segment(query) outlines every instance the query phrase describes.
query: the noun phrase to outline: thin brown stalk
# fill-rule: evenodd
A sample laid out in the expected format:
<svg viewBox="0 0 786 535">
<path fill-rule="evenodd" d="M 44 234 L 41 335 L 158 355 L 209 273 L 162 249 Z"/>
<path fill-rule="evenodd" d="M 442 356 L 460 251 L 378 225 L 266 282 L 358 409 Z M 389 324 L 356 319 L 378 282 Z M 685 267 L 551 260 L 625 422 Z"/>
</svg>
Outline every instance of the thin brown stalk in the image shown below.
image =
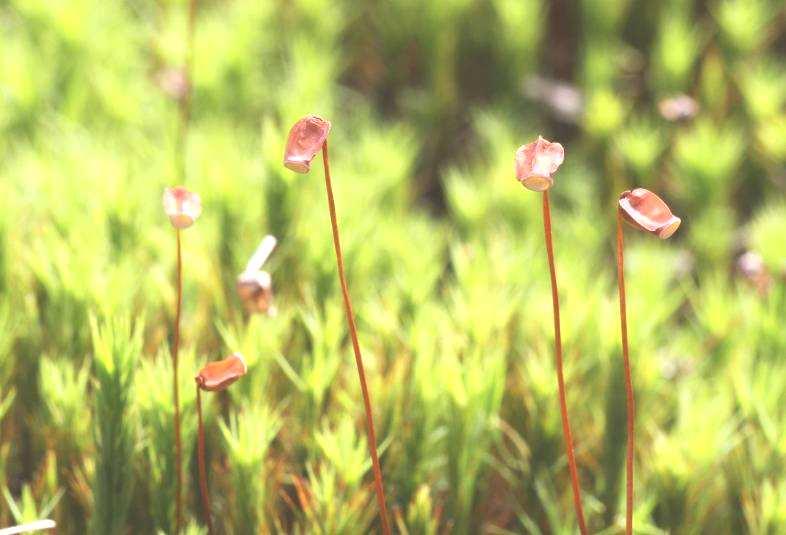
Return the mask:
<svg viewBox="0 0 786 535">
<path fill-rule="evenodd" d="M 368 441 L 374 475 L 376 495 L 384 535 L 390 535 L 391 531 L 388 518 L 382 475 L 377 450 L 377 443 L 372 414 L 370 396 L 366 380 L 357 334 L 353 310 L 345 274 L 343 255 L 341 249 L 337 219 L 329 168 L 328 144 L 325 140 L 322 149 L 325 180 L 330 217 L 339 278 L 343 297 L 345 311 L 356 362 L 364 404 Z"/>
<path fill-rule="evenodd" d="M 205 439 L 203 421 L 201 398 L 201 390 L 197 384 L 196 392 L 198 423 L 198 459 L 199 483 L 205 521 L 208 527 L 208 534 L 213 535 L 213 530 L 212 519 L 207 481 L 205 453 Z"/>
<path fill-rule="evenodd" d="M 176 514 L 175 533 L 179 533 L 182 526 L 183 515 L 182 504 L 182 487 L 183 483 L 182 462 L 182 450 L 180 416 L 179 381 L 179 354 L 182 299 L 182 269 L 181 236 L 180 229 L 176 229 L 177 256 L 176 279 L 176 305 L 172 351 L 173 371 L 174 430 L 175 436 L 175 459 L 176 481 Z"/>
<path fill-rule="evenodd" d="M 622 212 L 617 210 L 617 265 L 619 296 L 621 335 L 625 377 L 627 416 L 627 443 L 626 466 L 626 535 L 632 535 L 633 529 L 633 508 L 634 432 L 635 406 L 631 375 L 631 369 L 629 353 L 624 272 L 624 252 L 623 219 Z"/>
<path fill-rule="evenodd" d="M 553 248 L 551 222 L 551 214 L 548 190 L 543 192 L 543 215 L 545 239 L 550 274 L 552 298 L 555 342 L 555 356 L 562 425 L 568 462 L 572 485 L 574 506 L 581 535 L 588 534 L 581 499 L 580 488 L 574 450 L 572 434 L 568 414 L 565 386 L 564 382 L 559 300 Z"/>
</svg>

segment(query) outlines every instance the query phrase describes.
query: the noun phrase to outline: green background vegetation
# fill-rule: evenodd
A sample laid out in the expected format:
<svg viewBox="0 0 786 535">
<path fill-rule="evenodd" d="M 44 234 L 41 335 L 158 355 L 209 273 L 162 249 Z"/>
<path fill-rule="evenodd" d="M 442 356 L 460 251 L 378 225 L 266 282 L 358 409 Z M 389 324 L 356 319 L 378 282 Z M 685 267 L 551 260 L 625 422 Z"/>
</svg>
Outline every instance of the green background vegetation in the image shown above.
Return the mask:
<svg viewBox="0 0 786 535">
<path fill-rule="evenodd" d="M 513 152 L 540 133 L 566 145 L 566 160 L 553 187 L 556 255 L 561 294 L 569 402 L 586 509 L 593 532 L 618 533 L 623 522 L 624 403 L 613 253 L 614 202 L 619 192 L 636 184 L 660 192 L 684 223 L 668 243 L 628 231 L 628 287 L 634 381 L 637 395 L 636 522 L 639 533 L 786 533 L 786 201 L 786 9 L 780 0 L 439 0 L 215 0 L 200 2 L 195 39 L 193 117 L 185 151 L 185 184 L 203 197 L 203 217 L 184 234 L 185 287 L 182 374 L 189 530 L 198 533 L 193 374 L 204 362 L 241 350 L 251 371 L 225 394 L 206 396 L 210 482 L 218 526 L 227 532 L 363 533 L 377 528 L 359 389 L 343 316 L 320 168 L 305 177 L 285 170 L 281 163 L 287 128 L 303 114 L 316 112 L 332 120 L 331 159 L 347 266 L 372 393 L 388 496 L 397 527 L 403 533 L 572 533 L 576 532 L 556 396 L 550 298 L 538 196 L 514 181 Z M 180 182 L 177 160 L 178 106 L 158 84 L 161 70 L 184 62 L 187 2 L 180 0 L 0 0 L 0 488 L 0 526 L 49 514 L 65 533 L 171 533 L 174 513 L 173 441 L 168 344 L 174 306 L 174 233 L 161 209 L 162 188 Z M 269 232 L 281 242 L 270 263 L 279 311 L 276 317 L 246 316 L 233 283 L 261 237 Z M 683 91 L 697 98 L 702 110 L 690 121 L 670 123 L 657 114 L 659 100 Z M 771 282 L 756 289 L 734 265 L 748 249 L 762 255 Z M 577 99 L 551 106 L 539 89 L 553 79 L 570 84 Z"/>
</svg>

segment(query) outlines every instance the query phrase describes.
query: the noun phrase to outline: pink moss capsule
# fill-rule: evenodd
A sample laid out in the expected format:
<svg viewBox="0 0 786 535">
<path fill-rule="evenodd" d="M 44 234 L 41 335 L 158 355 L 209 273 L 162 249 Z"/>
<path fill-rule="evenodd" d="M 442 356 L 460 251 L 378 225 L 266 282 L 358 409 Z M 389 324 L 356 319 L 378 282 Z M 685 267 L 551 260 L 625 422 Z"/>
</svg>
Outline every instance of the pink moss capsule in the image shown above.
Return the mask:
<svg viewBox="0 0 786 535">
<path fill-rule="evenodd" d="M 247 373 L 247 367 L 242 355 L 239 353 L 235 353 L 222 360 L 211 362 L 204 366 L 199 372 L 195 378 L 196 382 L 200 389 L 207 391 L 220 391 L 224 390 L 235 381 Z"/>
<path fill-rule="evenodd" d="M 624 191 L 619 198 L 619 208 L 625 220 L 636 228 L 653 234 L 662 239 L 666 239 L 673 235 L 681 223 L 681 219 L 673 215 L 669 207 L 659 196 L 644 188 L 637 188 L 631 191 Z"/>
<path fill-rule="evenodd" d="M 178 187 L 166 188 L 163 195 L 163 204 L 164 210 L 173 226 L 178 229 L 184 229 L 190 227 L 200 215 L 202 211 L 201 199 L 199 195 L 188 190 L 185 187 L 177 186 Z"/>
<path fill-rule="evenodd" d="M 327 138 L 331 128 L 330 122 L 314 115 L 308 115 L 294 124 L 289 133 L 284 158 L 284 165 L 292 171 L 305 174 L 309 172 L 312 160 L 321 149 Z"/>
<path fill-rule="evenodd" d="M 553 175 L 564 161 L 564 149 L 561 144 L 549 142 L 540 136 L 536 141 L 520 147 L 516 153 L 516 178 L 527 188 L 534 191 L 547 191 L 553 184 Z"/>
</svg>

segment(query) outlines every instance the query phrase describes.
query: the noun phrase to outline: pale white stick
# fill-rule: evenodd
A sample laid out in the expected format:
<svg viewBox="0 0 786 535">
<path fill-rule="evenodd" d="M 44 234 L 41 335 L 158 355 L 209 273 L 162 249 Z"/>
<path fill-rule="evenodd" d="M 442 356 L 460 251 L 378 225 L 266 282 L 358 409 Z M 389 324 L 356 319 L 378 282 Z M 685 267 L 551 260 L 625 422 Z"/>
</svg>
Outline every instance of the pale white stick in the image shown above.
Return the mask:
<svg viewBox="0 0 786 535">
<path fill-rule="evenodd" d="M 262 240 L 250 259 L 243 273 L 253 273 L 259 271 L 267 260 L 277 244 L 277 241 L 275 237 L 271 235 L 267 235 Z"/>
<path fill-rule="evenodd" d="M 7 528 L 0 529 L 0 535 L 11 535 L 31 532 L 41 530 L 56 528 L 56 523 L 48 519 L 44 520 L 39 520 L 29 523 Z"/>
</svg>

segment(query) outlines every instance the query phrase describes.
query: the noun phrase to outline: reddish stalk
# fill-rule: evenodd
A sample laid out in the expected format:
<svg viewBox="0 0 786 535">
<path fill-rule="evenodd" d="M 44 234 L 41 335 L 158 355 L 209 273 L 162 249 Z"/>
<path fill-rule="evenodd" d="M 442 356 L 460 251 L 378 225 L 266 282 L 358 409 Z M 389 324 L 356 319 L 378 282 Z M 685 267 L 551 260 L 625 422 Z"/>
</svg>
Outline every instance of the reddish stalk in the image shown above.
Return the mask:
<svg viewBox="0 0 786 535">
<path fill-rule="evenodd" d="M 175 533 L 179 533 L 182 526 L 183 515 L 182 506 L 182 486 L 183 482 L 182 463 L 182 451 L 180 417 L 179 382 L 179 358 L 180 330 L 182 299 L 182 262 L 180 229 L 176 229 L 177 255 L 176 289 L 177 295 L 172 354 L 173 366 L 173 389 L 174 411 L 175 453 L 176 487 L 176 516 Z"/>
<path fill-rule="evenodd" d="M 635 403 L 632 385 L 627 326 L 626 300 L 624 276 L 624 253 L 623 218 L 622 211 L 618 209 L 617 214 L 617 265 L 619 296 L 621 334 L 624 366 L 627 409 L 627 444 L 626 467 L 626 535 L 632 535 L 633 527 L 633 472 Z"/>
<path fill-rule="evenodd" d="M 373 421 L 370 396 L 367 385 L 364 368 L 357 335 L 353 310 L 345 274 L 343 255 L 341 249 L 337 219 L 329 168 L 328 147 L 327 139 L 322 146 L 324 173 L 331 224 L 339 278 L 343 297 L 345 311 L 353 348 L 364 404 L 368 440 L 374 475 L 376 495 L 384 535 L 390 535 L 391 531 L 389 523 L 383 484 L 382 474 L 378 457 L 376 436 Z"/>
<path fill-rule="evenodd" d="M 176 508 L 175 533 L 179 533 L 183 523 L 183 508 L 182 489 L 183 483 L 181 430 L 180 417 L 179 372 L 179 351 L 181 334 L 180 329 L 183 293 L 182 272 L 181 229 L 190 227 L 200 215 L 202 210 L 200 196 L 181 186 L 170 188 L 166 188 L 162 199 L 164 210 L 176 232 L 176 304 L 171 352 L 173 367 L 173 397 L 174 419 L 175 451 L 176 491 Z"/>
<path fill-rule="evenodd" d="M 202 500 L 203 511 L 209 535 L 213 534 L 213 528 L 207 477 L 205 454 L 205 441 L 201 397 L 201 390 L 214 392 L 224 390 L 238 379 L 247 373 L 248 368 L 243 357 L 240 353 L 234 353 L 225 359 L 208 363 L 198 373 L 195 378 L 198 422 L 198 463 L 200 492 Z"/>
<path fill-rule="evenodd" d="M 581 535 L 588 534 L 581 499 L 580 488 L 574 450 L 572 434 L 569 421 L 563 371 L 563 361 L 561 335 L 559 300 L 552 239 L 550 204 L 548 190 L 543 190 L 543 215 L 545 239 L 550 274 L 553 309 L 556 366 L 562 425 L 572 485 L 574 506 Z"/>
<path fill-rule="evenodd" d="M 199 384 L 197 384 L 196 391 L 198 422 L 198 459 L 199 483 L 205 520 L 208 527 L 208 533 L 212 535 L 213 531 L 212 519 L 207 481 L 205 454 L 205 442 L 201 398 L 201 392 Z"/>
</svg>

